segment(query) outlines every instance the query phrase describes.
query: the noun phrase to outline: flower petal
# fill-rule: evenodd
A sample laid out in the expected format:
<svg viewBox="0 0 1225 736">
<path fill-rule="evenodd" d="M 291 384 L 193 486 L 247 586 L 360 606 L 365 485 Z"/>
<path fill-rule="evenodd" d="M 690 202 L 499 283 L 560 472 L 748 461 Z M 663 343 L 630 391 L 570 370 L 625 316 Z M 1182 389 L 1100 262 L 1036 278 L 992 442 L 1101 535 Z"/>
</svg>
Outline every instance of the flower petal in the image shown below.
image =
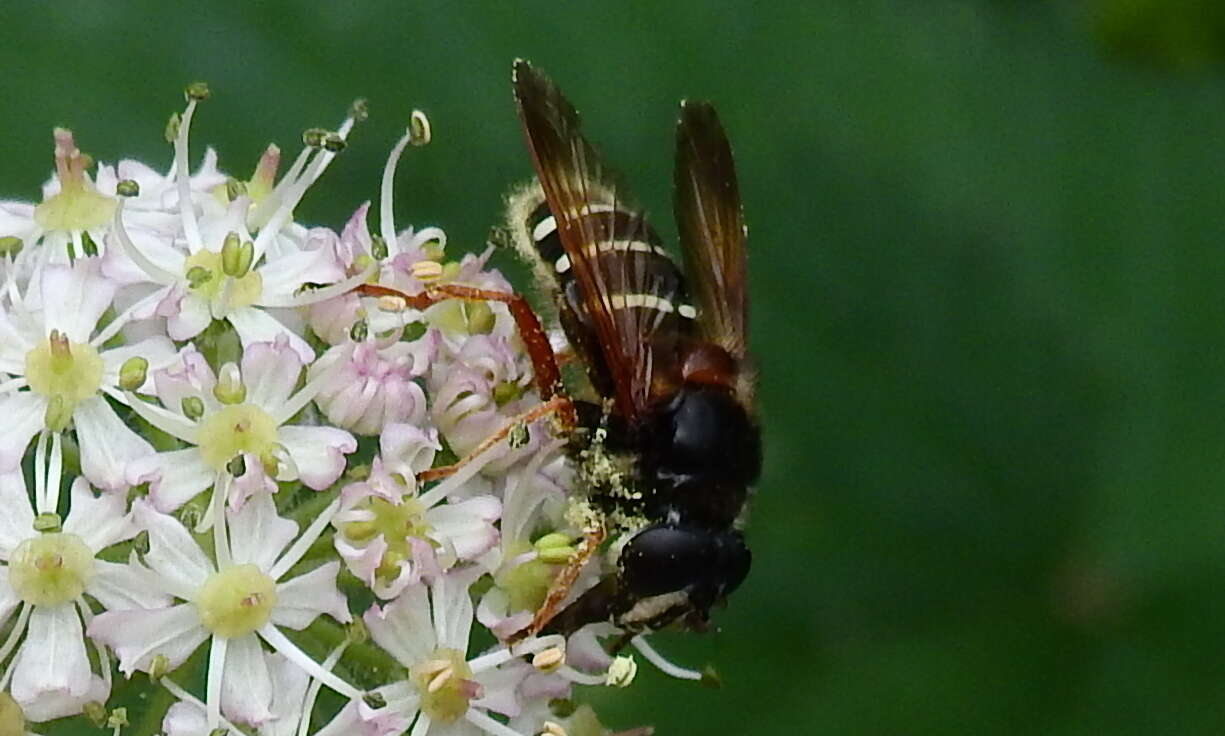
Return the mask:
<svg viewBox="0 0 1225 736">
<path fill-rule="evenodd" d="M 78 404 L 73 414 L 80 446 L 82 474 L 95 486 L 109 491 L 120 490 L 127 487 L 125 474 L 129 463 L 137 459 L 154 453 L 152 445 L 126 425 L 103 397 L 94 397 Z"/>
<path fill-rule="evenodd" d="M 88 625 L 88 632 L 91 637 L 109 646 L 118 655 L 120 671 L 129 676 L 136 670 L 147 671 L 158 654 L 165 655 L 171 668 L 181 665 L 209 635 L 200 622 L 198 613 L 194 604 L 181 604 L 168 608 L 149 610 L 112 610 L 97 615 Z"/>
<path fill-rule="evenodd" d="M 344 455 L 354 452 L 358 446 L 356 440 L 349 432 L 331 427 L 286 425 L 278 428 L 278 441 L 285 446 L 297 467 L 301 481 L 313 490 L 323 490 L 337 480 L 345 467 Z"/>
<path fill-rule="evenodd" d="M 147 502 L 138 500 L 133 503 L 133 513 L 138 525 L 149 532 L 149 550 L 144 557 L 145 562 L 159 575 L 164 590 L 182 599 L 192 600 L 198 590 L 214 571 L 214 567 L 184 526 L 175 518 L 158 512 Z"/>
<path fill-rule="evenodd" d="M 246 401 L 257 406 L 274 415 L 286 404 L 295 387 L 304 363 L 284 339 L 272 342 L 259 342 L 246 347 L 243 353 L 241 368 L 242 380 L 247 390 Z"/>
<path fill-rule="evenodd" d="M 11 695 L 18 701 L 31 701 L 44 693 L 59 692 L 74 697 L 84 696 L 90 689 L 92 673 L 84 641 L 84 634 L 79 614 L 74 604 L 70 603 L 53 606 L 36 606 L 29 618 L 26 639 L 19 651 L 11 685 Z"/>
<path fill-rule="evenodd" d="M 298 535 L 298 523 L 278 516 L 271 494 L 256 494 L 237 511 L 231 510 L 226 514 L 229 522 L 231 553 L 235 564 L 252 563 L 264 572 L 269 571 L 280 554 Z"/>
<path fill-rule="evenodd" d="M 410 667 L 424 660 L 437 645 L 431 618 L 428 591 L 425 585 L 416 585 L 408 588 L 395 600 L 381 608 L 374 606 L 362 616 L 373 640 L 390 654 L 402 665 Z"/>
<path fill-rule="evenodd" d="M 299 336 L 265 311 L 252 307 L 242 307 L 231 312 L 227 318 L 238 334 L 245 350 L 258 342 L 272 342 L 282 336 L 286 338 L 290 347 L 296 352 L 303 364 L 307 364 L 314 360 L 315 355 L 313 349 Z"/>
<path fill-rule="evenodd" d="M 94 259 L 81 259 L 71 266 L 47 266 L 42 273 L 40 298 L 44 307 L 46 335 L 56 328 L 73 342 L 86 343 L 102 315 L 109 306 L 118 286 L 100 274 L 99 265 Z"/>
<path fill-rule="evenodd" d="M 48 403 L 46 398 L 31 391 L 22 391 L 0 397 L 0 416 L 5 417 L 4 431 L 0 433 L 0 472 L 6 472 L 18 468 L 32 437 L 42 428 Z"/>
<path fill-rule="evenodd" d="M 4 513 L 0 514 L 0 559 L 7 560 L 16 546 L 26 539 L 34 535 L 33 527 L 34 513 L 30 496 L 25 483 L 23 474 L 20 468 L 14 471 L 0 474 L 0 508 L 4 508 Z"/>
<path fill-rule="evenodd" d="M 158 578 L 152 571 L 140 564 L 134 553 L 129 563 L 116 563 L 98 559 L 94 560 L 95 572 L 84 591 L 94 598 L 108 610 L 151 609 L 169 607 L 174 600 L 158 586 Z"/>
<path fill-rule="evenodd" d="M 271 621 L 276 624 L 298 630 L 305 628 L 320 615 L 327 614 L 343 624 L 351 620 L 346 598 L 341 594 L 336 585 L 336 578 L 340 563 L 332 561 L 277 586 L 277 603 L 272 612 Z"/>
<path fill-rule="evenodd" d="M 221 707 L 224 714 L 234 722 L 259 726 L 272 718 L 272 679 L 262 647 L 256 635 L 250 634 L 229 640 L 222 679 Z"/>
<path fill-rule="evenodd" d="M 63 531 L 78 535 L 95 554 L 108 546 L 135 536 L 139 531 L 128 514 L 126 499 L 122 494 L 104 494 L 96 497 L 85 478 L 76 478 L 71 487 L 71 504 L 69 513 L 63 524 Z"/>
<path fill-rule="evenodd" d="M 205 462 L 199 448 L 191 448 L 154 454 L 133 461 L 128 466 L 126 480 L 131 485 L 148 482 L 150 486 L 149 499 L 159 512 L 172 512 L 213 484 L 216 477 L 216 471 Z"/>
</svg>

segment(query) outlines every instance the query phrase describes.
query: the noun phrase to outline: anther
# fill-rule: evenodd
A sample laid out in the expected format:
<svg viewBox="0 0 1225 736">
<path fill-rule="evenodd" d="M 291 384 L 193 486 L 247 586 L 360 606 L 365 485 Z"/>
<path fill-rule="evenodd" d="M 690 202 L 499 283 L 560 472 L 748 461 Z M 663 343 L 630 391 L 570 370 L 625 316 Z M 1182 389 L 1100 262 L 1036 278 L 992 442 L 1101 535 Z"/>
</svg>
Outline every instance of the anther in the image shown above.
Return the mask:
<svg viewBox="0 0 1225 736">
<path fill-rule="evenodd" d="M 519 449 L 526 446 L 530 441 L 530 432 L 527 424 L 521 422 L 512 426 L 508 434 L 508 445 L 513 449 Z"/>
<path fill-rule="evenodd" d="M 38 532 L 43 533 L 51 533 L 60 532 L 62 525 L 62 521 L 59 515 L 54 513 L 47 512 L 38 514 L 33 521 L 33 529 Z"/>
<path fill-rule="evenodd" d="M 123 363 L 119 372 L 119 387 L 125 391 L 136 391 L 146 382 L 149 363 L 147 359 L 140 356 L 133 356 Z"/>
<path fill-rule="evenodd" d="M 129 725 L 126 707 L 119 707 L 112 710 L 107 720 L 107 727 L 117 730 Z"/>
<path fill-rule="evenodd" d="M 324 137 L 322 145 L 327 152 L 337 153 L 344 150 L 347 146 L 346 140 L 338 133 L 334 132 L 330 132 Z"/>
<path fill-rule="evenodd" d="M 200 288 L 211 280 L 214 277 L 212 271 L 202 266 L 194 266 L 187 271 L 185 275 L 188 282 L 189 288 L 196 289 Z"/>
<path fill-rule="evenodd" d="M 431 141 L 431 128 L 429 120 L 425 113 L 419 110 L 413 110 L 408 128 L 409 132 L 409 141 L 411 145 L 418 146 L 423 146 L 427 144 Z"/>
<path fill-rule="evenodd" d="M 322 147 L 325 138 L 329 132 L 325 129 L 319 128 L 309 128 L 303 132 L 302 137 L 303 143 L 308 147 L 317 149 Z"/>
<path fill-rule="evenodd" d="M 211 91 L 207 83 L 198 81 L 188 85 L 185 90 L 186 99 L 198 101 L 196 102 L 207 100 L 211 95 Z"/>
<path fill-rule="evenodd" d="M 381 235 L 372 235 L 371 256 L 376 260 L 381 261 L 387 258 L 389 254 L 389 249 L 386 241 Z"/>
<path fill-rule="evenodd" d="M 447 666 L 435 675 L 433 677 L 428 684 L 427 689 L 427 693 L 434 693 L 442 689 L 452 677 L 454 673 L 453 667 Z"/>
<path fill-rule="evenodd" d="M 97 701 L 91 701 L 84 704 L 82 712 L 96 727 L 101 728 L 106 724 L 107 712 L 104 705 Z"/>
<path fill-rule="evenodd" d="M 204 401 L 200 397 L 192 396 L 186 396 L 181 401 L 181 410 L 185 417 L 191 420 L 197 420 L 203 416 L 205 409 Z"/>
<path fill-rule="evenodd" d="M 247 194 L 247 184 L 235 178 L 231 177 L 226 180 L 225 189 L 227 201 L 231 202 Z"/>
<path fill-rule="evenodd" d="M 413 263 L 411 267 L 411 273 L 414 278 L 421 281 L 433 281 L 438 279 L 442 276 L 443 268 L 441 264 L 436 261 L 430 260 L 422 260 Z"/>
<path fill-rule="evenodd" d="M 246 399 L 247 391 L 242 379 L 238 366 L 232 362 L 225 363 L 219 372 L 218 379 L 213 389 L 213 394 L 216 399 L 223 404 L 230 405 L 243 403 Z"/>
<path fill-rule="evenodd" d="M 116 192 L 118 196 L 129 198 L 140 196 L 140 187 L 139 183 L 131 179 L 125 179 L 119 181 L 116 185 Z"/>
<path fill-rule="evenodd" d="M 565 658 L 565 651 L 559 646 L 555 646 L 543 650 L 535 654 L 532 660 L 532 666 L 539 671 L 547 674 L 555 671 L 564 664 Z"/>
<path fill-rule="evenodd" d="M 364 98 L 357 98 L 351 104 L 349 110 L 349 116 L 353 119 L 355 123 L 360 123 L 366 121 L 368 117 L 368 101 Z"/>
<path fill-rule="evenodd" d="M 403 297 L 391 295 L 378 296 L 378 305 L 380 310 L 388 312 L 399 312 L 403 311 L 408 307 L 407 302 Z"/>
<path fill-rule="evenodd" d="M 387 706 L 386 698 L 380 693 L 371 691 L 363 694 L 362 699 L 365 704 L 369 707 L 376 710 Z"/>
<path fill-rule="evenodd" d="M 607 672 L 605 678 L 606 685 L 621 688 L 627 687 L 633 680 L 637 672 L 637 664 L 633 657 L 626 655 L 621 655 L 614 659 Z"/>
<path fill-rule="evenodd" d="M 156 681 L 167 675 L 170 671 L 170 659 L 164 654 L 158 653 L 151 662 L 149 672 L 149 676 L 151 680 Z"/>
<path fill-rule="evenodd" d="M 540 736 L 568 736 L 566 730 L 559 724 L 555 722 L 545 720 L 542 725 L 542 731 L 540 732 Z"/>
<path fill-rule="evenodd" d="M 349 331 L 349 338 L 355 342 L 362 342 L 366 340 L 369 334 L 369 326 L 368 321 L 364 320 L 357 320 L 351 327 Z"/>
<path fill-rule="evenodd" d="M 82 239 L 82 248 L 85 255 L 90 257 L 98 255 L 99 251 L 96 243 L 87 231 L 82 231 L 81 235 Z"/>
</svg>

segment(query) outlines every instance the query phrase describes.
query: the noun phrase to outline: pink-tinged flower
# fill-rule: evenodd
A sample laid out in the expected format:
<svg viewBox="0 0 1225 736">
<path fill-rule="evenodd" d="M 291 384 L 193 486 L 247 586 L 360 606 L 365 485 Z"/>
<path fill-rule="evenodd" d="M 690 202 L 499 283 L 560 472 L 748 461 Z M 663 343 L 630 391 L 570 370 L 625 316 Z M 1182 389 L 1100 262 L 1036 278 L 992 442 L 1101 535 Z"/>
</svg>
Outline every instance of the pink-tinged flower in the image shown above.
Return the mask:
<svg viewBox="0 0 1225 736">
<path fill-rule="evenodd" d="M 520 713 L 521 706 L 515 689 L 532 670 L 519 657 L 559 646 L 560 636 L 529 640 L 513 650 L 503 647 L 469 660 L 467 656 L 473 613 L 469 588 L 480 574 L 479 568 L 456 569 L 426 584 L 408 587 L 400 597 L 382 608 L 374 607 L 363 616 L 373 640 L 409 671 L 409 678 L 377 689 L 387 705 L 376 709 L 363 702 L 350 703 L 317 736 L 384 736 L 411 730 L 412 736 L 454 736 L 487 733 L 496 736 L 524 736 L 490 716 L 490 712 L 512 717 Z"/>
<path fill-rule="evenodd" d="M 504 338 L 478 334 L 468 337 L 458 349 L 439 357 L 432 365 L 428 383 L 431 400 L 431 417 L 450 446 L 461 457 L 470 453 L 489 437 L 501 430 L 516 416 L 538 403 L 532 384 L 530 364 L 521 353 L 512 349 L 510 341 Z M 514 447 L 505 443 L 489 450 L 488 471 L 501 472 L 536 450 L 545 436 L 542 422 L 536 431 L 530 431 L 525 441 Z"/>
<path fill-rule="evenodd" d="M 399 595 L 407 586 L 419 583 L 423 576 L 432 578 L 460 561 L 474 560 L 495 546 L 499 536 L 494 524 L 502 510 L 498 499 L 487 494 L 452 503 L 444 503 L 449 486 L 440 485 L 425 494 L 419 494 L 414 474 L 430 466 L 435 451 L 440 448 L 434 431 L 426 432 L 409 425 L 388 425 L 380 439 L 382 454 L 374 460 L 369 479 L 346 486 L 341 495 L 341 510 L 333 521 L 338 531 L 333 542 L 349 569 L 381 598 L 388 599 Z"/>
<path fill-rule="evenodd" d="M 428 333 L 414 342 L 395 341 L 388 342 L 371 337 L 361 342 L 348 342 L 331 348 L 308 370 L 311 378 L 322 378 L 316 402 L 332 424 L 362 435 L 375 435 L 390 423 L 422 424 L 426 411 L 426 396 L 417 379 L 426 372 L 436 350 L 436 334 Z"/>
<path fill-rule="evenodd" d="M 160 511 L 172 511 L 232 471 L 235 457 L 242 457 L 243 472 L 237 474 L 229 503 L 239 506 L 251 493 L 276 491 L 276 481 L 299 480 L 312 489 L 322 490 L 337 480 L 346 465 L 344 456 L 357 450 L 356 439 L 348 432 L 332 427 L 285 424 L 314 398 L 320 381 L 313 381 L 295 393 L 294 389 L 303 366 L 298 355 L 283 338 L 274 343 L 256 343 L 244 350 L 241 367 L 231 363 L 223 367 L 220 382 L 199 352 L 192 347 L 182 351 L 182 366 L 157 372 L 153 380 L 164 409 L 132 397 L 132 408 L 154 425 L 195 446 L 152 455 L 130 465 L 128 479 L 133 483 L 150 482 L 150 499 Z"/>
<path fill-rule="evenodd" d="M 138 533 L 126 512 L 124 497 L 118 493 L 95 496 L 84 479 L 78 478 L 71 487 L 69 514 L 60 526 L 55 511 L 59 477 L 53 474 L 54 488 L 47 489 L 47 478 L 40 479 L 33 508 L 21 472 L 0 475 L 0 505 L 6 512 L 0 516 L 0 558 L 7 564 L 0 569 L 0 622 L 7 622 L 15 610 L 18 615 L 7 640 L 0 649 L 0 660 L 12 656 L 4 685 L 31 720 L 42 721 L 79 713 L 86 702 L 105 700 L 110 690 L 110 661 L 99 649 L 99 672 L 95 672 L 87 653 L 83 622 L 94 617 L 86 596 L 111 609 L 164 605 L 168 600 L 153 587 L 146 571 L 138 565 L 121 564 L 96 559 L 97 552 Z M 26 635 L 14 654 L 12 648 Z"/>
<path fill-rule="evenodd" d="M 0 434 L 0 472 L 17 468 L 32 437 L 41 430 L 59 432 L 74 424 L 80 448 L 82 473 L 97 487 L 112 490 L 124 488 L 127 465 L 135 459 L 152 454 L 154 448 L 121 420 L 105 397 L 127 404 L 120 387 L 120 370 L 130 358 L 143 358 L 155 368 L 173 361 L 175 349 L 167 338 L 154 336 L 137 343 L 109 349 L 104 347 L 120 328 L 113 322 L 99 331 L 97 324 L 111 303 L 117 287 L 98 273 L 97 259 L 79 259 L 72 265 L 47 265 L 9 310 L 0 310 L 0 372 L 16 377 L 0 386 L 0 413 L 6 417 L 5 433 Z M 148 387 L 147 376 L 140 388 Z"/>
<path fill-rule="evenodd" d="M 146 501 L 136 501 L 132 508 L 138 525 L 149 533 L 149 551 L 143 559 L 157 577 L 162 591 L 184 602 L 169 607 L 106 612 L 97 616 L 89 626 L 90 636 L 109 645 L 119 658 L 119 669 L 128 676 L 135 670 L 149 671 L 159 654 L 165 667 L 173 671 L 205 640 L 211 640 L 206 700 L 209 728 L 217 728 L 222 713 L 233 722 L 262 726 L 274 717 L 275 680 L 261 640 L 308 673 L 349 698 L 359 695 L 357 690 L 309 658 L 286 637 L 279 627 L 301 630 L 324 613 L 343 623 L 351 619 L 346 603 L 335 584 L 338 562 L 330 562 L 291 579 L 282 580 L 327 526 L 338 505 L 334 503 L 299 536 L 297 523 L 278 516 L 270 495 L 260 493 L 240 509 L 224 512 L 214 529 L 215 565 L 178 520 L 158 512 Z"/>
</svg>

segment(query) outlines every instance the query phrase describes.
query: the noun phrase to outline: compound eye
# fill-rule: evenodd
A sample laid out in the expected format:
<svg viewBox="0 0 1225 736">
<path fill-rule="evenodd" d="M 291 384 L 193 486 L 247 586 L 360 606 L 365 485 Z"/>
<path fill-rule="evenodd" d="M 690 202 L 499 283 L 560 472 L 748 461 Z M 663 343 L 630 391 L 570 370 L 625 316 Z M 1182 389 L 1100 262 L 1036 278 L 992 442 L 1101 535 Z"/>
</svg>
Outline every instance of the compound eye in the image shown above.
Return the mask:
<svg viewBox="0 0 1225 736">
<path fill-rule="evenodd" d="M 710 568 L 716 561 L 715 539 L 707 531 L 664 526 L 654 526 L 641 531 L 623 549 L 620 559 L 623 583 L 628 590 L 639 597 L 651 596 L 685 589 L 704 581 L 709 575 Z"/>
</svg>

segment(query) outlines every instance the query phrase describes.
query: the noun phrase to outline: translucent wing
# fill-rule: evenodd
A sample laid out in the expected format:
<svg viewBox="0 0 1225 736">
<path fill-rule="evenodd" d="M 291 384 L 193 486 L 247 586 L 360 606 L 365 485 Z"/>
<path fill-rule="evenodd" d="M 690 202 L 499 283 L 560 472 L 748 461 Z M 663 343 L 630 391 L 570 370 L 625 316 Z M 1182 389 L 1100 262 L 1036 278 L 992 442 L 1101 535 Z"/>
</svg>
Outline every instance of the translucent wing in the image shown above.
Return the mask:
<svg viewBox="0 0 1225 736">
<path fill-rule="evenodd" d="M 737 359 L 744 360 L 747 347 L 747 295 L 745 243 L 747 232 L 744 222 L 738 184 L 730 146 L 714 108 L 708 102 L 681 102 L 681 112 L 677 127 L 674 210 L 692 291 L 699 311 L 698 324 L 703 337 L 721 346 Z"/>
<path fill-rule="evenodd" d="M 658 244 L 658 237 L 644 219 L 619 198 L 617 188 L 604 171 L 596 152 L 580 133 L 578 113 L 548 78 L 521 59 L 514 64 L 514 90 L 533 162 L 565 254 L 565 277 L 559 276 L 563 292 L 570 292 L 576 319 L 590 331 L 599 353 L 595 373 L 604 373 L 620 413 L 631 421 L 642 416 L 651 399 L 653 383 L 660 378 L 658 367 L 676 363 L 660 359 L 666 351 L 675 351 L 676 330 L 660 329 L 670 320 L 679 319 L 676 312 L 683 298 L 680 274 Z"/>
</svg>

